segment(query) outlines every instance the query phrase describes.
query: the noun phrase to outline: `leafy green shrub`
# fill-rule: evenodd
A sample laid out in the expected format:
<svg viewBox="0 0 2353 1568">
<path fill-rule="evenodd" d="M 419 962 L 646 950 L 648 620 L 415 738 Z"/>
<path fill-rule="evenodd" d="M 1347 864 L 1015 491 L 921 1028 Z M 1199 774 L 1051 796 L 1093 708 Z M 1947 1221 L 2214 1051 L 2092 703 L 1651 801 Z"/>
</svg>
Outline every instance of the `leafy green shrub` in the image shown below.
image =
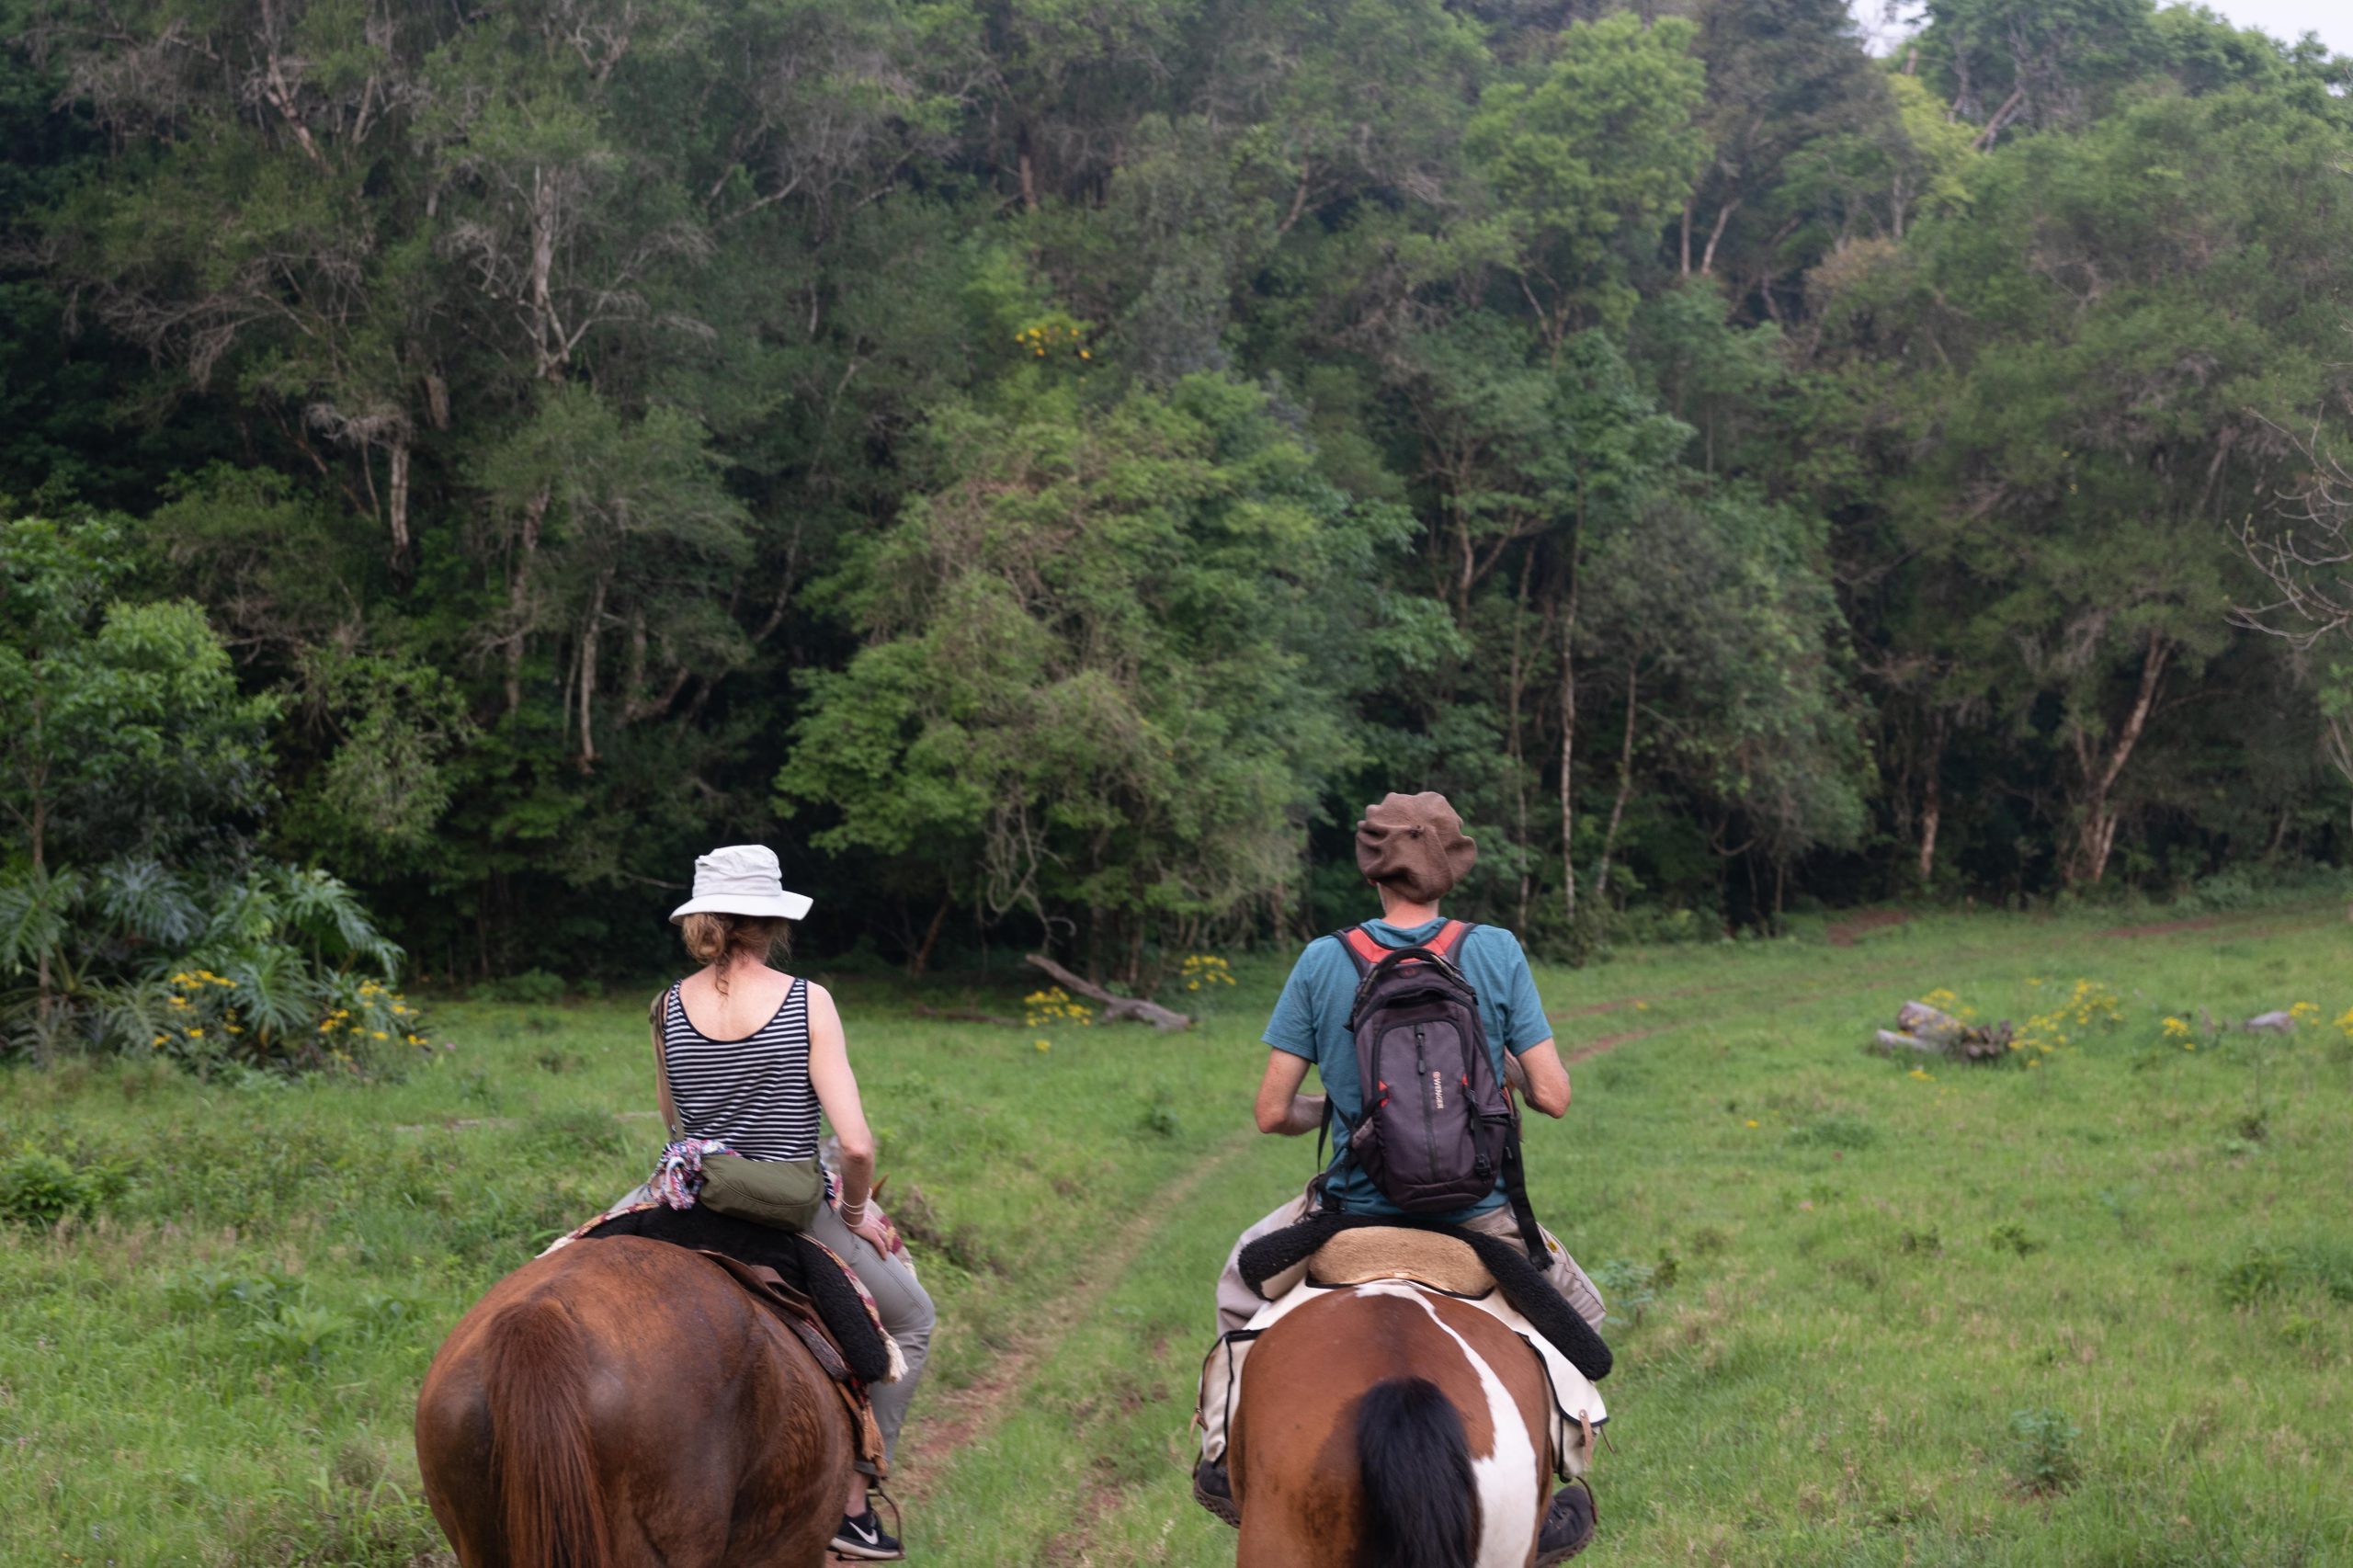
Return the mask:
<svg viewBox="0 0 2353 1568">
<path fill-rule="evenodd" d="M 1670 1255 L 1654 1266 L 1621 1259 L 1608 1259 L 1590 1271 L 1591 1279 L 1603 1297 L 1607 1307 L 1638 1324 L 1648 1307 L 1655 1303 L 1661 1292 L 1671 1287 L 1679 1273 L 1679 1262 Z"/>
<path fill-rule="evenodd" d="M 2041 1249 L 2042 1244 L 2031 1237 L 2022 1225 L 2013 1222 L 2007 1222 L 1994 1228 L 1989 1233 L 1988 1242 L 1996 1251 L 2008 1251 L 2021 1258 Z"/>
<path fill-rule="evenodd" d="M 2218 1283 L 2222 1302 L 2235 1309 L 2250 1306 L 2279 1293 L 2287 1281 L 2291 1260 L 2289 1256 L 2264 1245 L 2251 1246 L 2239 1259 L 2224 1269 Z"/>
<path fill-rule="evenodd" d="M 0 1222 L 15 1222 L 47 1229 L 70 1213 L 94 1214 L 112 1204 L 130 1186 L 129 1171 L 116 1163 L 75 1161 L 41 1151 L 23 1151 L 0 1163 Z"/>
<path fill-rule="evenodd" d="M 64 1161 L 48 1153 L 25 1152 L 0 1165 L 0 1220 L 47 1228 L 73 1210 L 85 1206 L 88 1196 L 79 1173 Z"/>
<path fill-rule="evenodd" d="M 2013 1442 L 2010 1463 L 2013 1479 L 2022 1491 L 2033 1495 L 2050 1495 L 2068 1491 L 2081 1480 L 2081 1467 L 2074 1448 L 2082 1434 L 2063 1411 L 2046 1408 L 2017 1411 L 2010 1417 L 2009 1428 Z"/>
<path fill-rule="evenodd" d="M 2247 869 L 2233 866 L 2200 880 L 2188 896 L 2182 901 L 2185 905 L 2200 910 L 2217 913 L 2228 913 L 2246 908 L 2257 903 L 2265 891 L 2258 888 L 2255 876 Z"/>
<path fill-rule="evenodd" d="M 544 1006 L 562 1003 L 565 994 L 565 983 L 562 978 L 544 970 L 535 968 L 517 974 L 484 982 L 469 988 L 468 1000 L 484 1003 L 503 1003 Z"/>
</svg>

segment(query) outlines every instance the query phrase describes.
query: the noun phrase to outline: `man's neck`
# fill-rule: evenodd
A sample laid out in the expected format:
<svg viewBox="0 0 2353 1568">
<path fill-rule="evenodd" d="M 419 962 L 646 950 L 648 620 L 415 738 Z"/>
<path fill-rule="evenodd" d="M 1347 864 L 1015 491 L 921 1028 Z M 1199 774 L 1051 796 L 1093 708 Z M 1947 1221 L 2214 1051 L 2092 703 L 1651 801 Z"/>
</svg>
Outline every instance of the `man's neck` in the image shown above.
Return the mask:
<svg viewBox="0 0 2353 1568">
<path fill-rule="evenodd" d="M 1437 903 L 1418 903 L 1393 897 L 1384 897 L 1382 918 L 1386 923 L 1402 929 L 1409 929 L 1440 918 Z"/>
</svg>

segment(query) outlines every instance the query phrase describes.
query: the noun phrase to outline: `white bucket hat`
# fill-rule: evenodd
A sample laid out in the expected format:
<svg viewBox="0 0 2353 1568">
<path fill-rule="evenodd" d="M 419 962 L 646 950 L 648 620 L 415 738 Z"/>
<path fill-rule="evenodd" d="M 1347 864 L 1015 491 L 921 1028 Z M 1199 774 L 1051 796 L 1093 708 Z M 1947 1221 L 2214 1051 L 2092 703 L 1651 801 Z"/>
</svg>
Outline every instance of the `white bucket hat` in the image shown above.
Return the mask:
<svg viewBox="0 0 2353 1568">
<path fill-rule="evenodd" d="M 692 913 L 722 913 L 798 921 L 813 907 L 810 897 L 782 888 L 779 861 L 774 852 L 763 845 L 745 845 L 720 847 L 697 858 L 692 897 L 671 913 L 670 919 L 675 925 Z"/>
</svg>

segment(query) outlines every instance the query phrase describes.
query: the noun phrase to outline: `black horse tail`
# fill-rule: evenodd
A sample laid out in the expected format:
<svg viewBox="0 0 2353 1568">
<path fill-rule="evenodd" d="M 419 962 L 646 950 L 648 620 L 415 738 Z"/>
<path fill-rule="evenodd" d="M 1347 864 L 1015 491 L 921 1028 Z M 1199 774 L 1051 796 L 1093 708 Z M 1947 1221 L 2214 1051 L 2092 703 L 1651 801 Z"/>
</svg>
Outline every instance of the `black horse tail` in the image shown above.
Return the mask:
<svg viewBox="0 0 2353 1568">
<path fill-rule="evenodd" d="M 1465 1431 L 1459 1413 L 1433 1382 L 1419 1377 L 1385 1381 L 1366 1391 L 1358 1403 L 1355 1429 L 1360 1470 L 1362 1509 L 1358 1568 L 1467 1568 L 1477 1555 L 1480 1520 L 1475 1484 Z"/>
</svg>

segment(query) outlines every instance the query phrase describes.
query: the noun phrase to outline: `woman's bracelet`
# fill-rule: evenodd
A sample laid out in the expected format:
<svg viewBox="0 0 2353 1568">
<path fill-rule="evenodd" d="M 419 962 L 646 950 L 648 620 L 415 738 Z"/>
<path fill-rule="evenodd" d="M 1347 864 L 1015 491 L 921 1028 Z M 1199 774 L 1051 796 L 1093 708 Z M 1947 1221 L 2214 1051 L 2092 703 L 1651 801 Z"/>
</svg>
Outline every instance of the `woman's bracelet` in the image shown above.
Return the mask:
<svg viewBox="0 0 2353 1568">
<path fill-rule="evenodd" d="M 868 1213 L 868 1204 L 864 1199 L 853 1206 L 845 1199 L 838 1208 L 838 1215 L 845 1227 L 853 1231 L 865 1222 Z"/>
</svg>

